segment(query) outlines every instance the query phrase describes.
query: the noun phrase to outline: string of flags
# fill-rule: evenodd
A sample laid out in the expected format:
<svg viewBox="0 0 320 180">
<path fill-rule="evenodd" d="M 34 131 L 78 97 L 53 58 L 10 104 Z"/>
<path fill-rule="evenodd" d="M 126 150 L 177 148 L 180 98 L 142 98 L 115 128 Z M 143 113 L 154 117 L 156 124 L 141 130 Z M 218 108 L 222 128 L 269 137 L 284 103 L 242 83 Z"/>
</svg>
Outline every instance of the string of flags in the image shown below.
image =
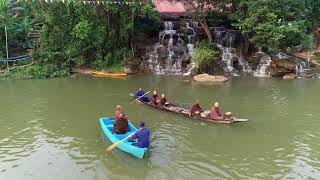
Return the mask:
<svg viewBox="0 0 320 180">
<path fill-rule="evenodd" d="M 20 1 L 24 1 L 28 2 L 26 1 L 38 2 L 36 1 L 41 2 L 49 3 L 60 2 L 58 1 L 69 4 L 71 3 L 86 4 L 92 5 L 91 4 L 101 5 L 108 4 L 106 5 L 111 4 L 115 4 L 124 5 L 124 4 L 128 5 L 133 4 L 137 4 L 142 5 L 142 3 L 141 1 L 137 2 L 131 1 L 132 2 L 118 1 L 109 1 L 111 0 L 105 1 L 91 1 L 75 0 L 17 0 Z"/>
</svg>

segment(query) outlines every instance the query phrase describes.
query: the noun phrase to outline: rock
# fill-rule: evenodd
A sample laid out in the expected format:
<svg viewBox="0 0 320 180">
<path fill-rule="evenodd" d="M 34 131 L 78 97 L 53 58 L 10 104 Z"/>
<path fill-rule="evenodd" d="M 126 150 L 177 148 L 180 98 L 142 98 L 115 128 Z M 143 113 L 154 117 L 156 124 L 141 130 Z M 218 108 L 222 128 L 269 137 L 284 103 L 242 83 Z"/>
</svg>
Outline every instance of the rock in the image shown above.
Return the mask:
<svg viewBox="0 0 320 180">
<path fill-rule="evenodd" d="M 281 77 L 287 74 L 295 72 L 295 70 L 296 64 L 294 62 L 287 60 L 272 60 L 271 67 L 271 76 L 276 77 Z"/>
<path fill-rule="evenodd" d="M 316 60 L 311 60 L 311 62 L 310 60 L 311 64 L 318 66 L 320 66 L 320 62 L 319 64 Z"/>
<path fill-rule="evenodd" d="M 293 62 L 289 60 L 280 60 L 274 61 L 273 59 L 272 64 L 273 64 L 277 67 L 279 68 L 283 68 L 289 70 L 295 70 L 296 65 L 295 62 Z"/>
<path fill-rule="evenodd" d="M 293 46 L 292 51 L 297 52 L 301 52 L 303 48 L 302 45 L 298 45 L 294 47 Z"/>
<path fill-rule="evenodd" d="M 190 62 L 192 58 L 190 54 L 185 54 L 182 58 L 182 62 L 186 62 L 189 63 Z"/>
<path fill-rule="evenodd" d="M 87 68 L 78 68 L 72 67 L 71 70 L 71 72 L 75 73 L 86 74 L 92 74 L 92 71 L 94 70 Z"/>
<path fill-rule="evenodd" d="M 142 64 L 138 66 L 139 72 L 144 73 L 151 73 L 150 69 L 149 69 L 144 65 Z"/>
<path fill-rule="evenodd" d="M 193 31 L 190 29 L 186 27 L 181 27 L 180 29 L 181 33 L 189 35 L 193 35 Z"/>
<path fill-rule="evenodd" d="M 271 66 L 271 70 L 270 75 L 273 77 L 281 77 L 287 74 L 291 73 L 293 72 L 283 68 L 279 68 Z"/>
<path fill-rule="evenodd" d="M 140 65 L 142 61 L 150 59 L 149 58 L 149 56 L 143 56 L 140 58 L 132 58 L 130 62 L 129 60 L 130 66 L 139 66 Z M 132 67 L 131 68 L 132 70 Z"/>
<path fill-rule="evenodd" d="M 320 51 L 316 51 L 318 52 L 314 52 L 314 56 L 320 56 Z"/>
<path fill-rule="evenodd" d="M 260 51 L 259 51 L 255 53 L 255 57 L 256 56 L 259 58 L 263 57 L 265 54 L 264 52 Z"/>
<path fill-rule="evenodd" d="M 284 81 L 285 80 L 291 80 L 297 78 L 297 75 L 293 73 L 290 73 L 283 76 Z"/>
<path fill-rule="evenodd" d="M 167 58 L 168 51 L 167 50 L 164 46 L 160 46 L 162 47 L 158 47 L 157 50 L 157 51 L 159 55 L 160 60 L 161 58 L 164 59 L 162 58 Z"/>
<path fill-rule="evenodd" d="M 224 82 L 228 80 L 228 78 L 224 76 L 214 76 L 206 74 L 200 74 L 198 75 L 197 75 L 193 77 L 195 81 L 200 82 Z"/>
<path fill-rule="evenodd" d="M 132 68 L 128 67 L 124 67 L 123 70 L 124 73 L 129 74 L 133 74 L 138 72 L 136 70 L 135 72 Z"/>
</svg>

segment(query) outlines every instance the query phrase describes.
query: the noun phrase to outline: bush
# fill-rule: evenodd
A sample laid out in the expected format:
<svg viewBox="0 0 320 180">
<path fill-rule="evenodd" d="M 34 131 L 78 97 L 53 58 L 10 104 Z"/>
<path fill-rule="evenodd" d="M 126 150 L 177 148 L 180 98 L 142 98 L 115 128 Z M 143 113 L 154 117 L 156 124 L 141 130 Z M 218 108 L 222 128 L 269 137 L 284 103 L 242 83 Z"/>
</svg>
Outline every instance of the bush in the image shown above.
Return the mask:
<svg viewBox="0 0 320 180">
<path fill-rule="evenodd" d="M 124 48 L 119 50 L 112 52 L 114 53 L 109 53 L 103 57 L 101 56 L 97 56 L 97 59 L 93 61 L 92 62 L 90 66 L 91 67 L 95 69 L 107 70 L 111 70 L 113 71 L 117 69 L 122 69 L 119 67 L 122 67 L 126 65 L 128 61 L 128 60 L 132 58 L 132 54 L 131 53 L 128 49 Z"/>
<path fill-rule="evenodd" d="M 308 34 L 304 34 L 302 37 L 301 41 L 302 47 L 304 50 L 311 50 L 313 45 L 313 36 Z"/>
<path fill-rule="evenodd" d="M 212 43 L 208 42 L 202 42 L 198 43 L 195 49 L 194 53 L 192 57 L 193 62 L 195 62 L 197 68 L 201 68 L 203 66 L 207 64 L 210 64 L 217 60 L 219 56 L 219 52 L 215 46 Z"/>
<path fill-rule="evenodd" d="M 5 73 L 3 76 L 5 77 L 22 79 L 39 78 L 44 78 L 61 77 L 69 75 L 69 70 L 67 67 L 61 68 L 63 67 L 59 67 L 54 64 L 36 64 L 21 68 L 17 67 L 19 68 L 13 70 L 8 73 Z"/>
</svg>

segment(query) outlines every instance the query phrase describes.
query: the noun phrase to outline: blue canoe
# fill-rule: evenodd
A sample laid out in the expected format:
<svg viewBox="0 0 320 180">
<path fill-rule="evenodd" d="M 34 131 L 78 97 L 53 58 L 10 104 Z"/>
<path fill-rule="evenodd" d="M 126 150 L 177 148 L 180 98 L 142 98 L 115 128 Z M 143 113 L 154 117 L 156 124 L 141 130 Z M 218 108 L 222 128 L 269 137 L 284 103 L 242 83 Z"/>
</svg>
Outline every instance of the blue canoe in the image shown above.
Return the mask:
<svg viewBox="0 0 320 180">
<path fill-rule="evenodd" d="M 113 125 L 115 120 L 114 118 L 104 117 L 102 118 L 100 118 L 100 124 L 103 131 L 106 137 L 113 143 L 115 143 L 125 138 L 129 135 L 137 131 L 137 129 L 130 121 L 129 124 L 129 131 L 125 134 L 118 134 L 112 133 L 113 129 Z M 117 148 L 118 148 L 123 151 L 133 155 L 139 158 L 143 158 L 147 150 L 147 148 L 140 148 L 131 144 L 133 143 L 126 140 L 124 142 L 120 144 Z"/>
</svg>

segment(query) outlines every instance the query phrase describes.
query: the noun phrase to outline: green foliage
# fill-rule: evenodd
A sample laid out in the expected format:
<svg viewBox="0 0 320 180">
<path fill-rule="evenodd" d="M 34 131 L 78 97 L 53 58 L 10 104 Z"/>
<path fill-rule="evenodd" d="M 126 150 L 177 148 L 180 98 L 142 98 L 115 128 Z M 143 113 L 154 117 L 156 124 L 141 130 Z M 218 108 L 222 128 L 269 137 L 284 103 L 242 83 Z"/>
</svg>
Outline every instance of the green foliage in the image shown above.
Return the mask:
<svg viewBox="0 0 320 180">
<path fill-rule="evenodd" d="M 32 77 L 44 78 L 48 77 L 66 75 L 70 66 L 86 66 L 101 69 L 106 69 L 123 66 L 132 58 L 135 52 L 129 51 L 135 42 L 137 37 L 143 37 L 147 34 L 159 30 L 160 24 L 160 17 L 158 13 L 154 11 L 151 1 L 148 1 L 142 5 L 138 4 L 122 5 L 115 4 L 97 5 L 70 4 L 68 5 L 61 2 L 47 3 L 34 3 L 30 1 L 23 1 L 21 5 L 25 10 L 19 21 L 12 23 L 13 29 L 20 33 L 19 38 L 26 42 L 27 46 L 35 42 L 29 42 L 28 37 L 29 32 L 34 29 L 35 22 L 41 22 L 38 42 L 38 46 L 34 50 L 33 58 L 37 65 L 28 67 L 27 69 L 16 71 L 14 75 L 20 75 L 27 78 Z M 17 37 L 12 37 L 11 40 L 17 39 Z M 0 36 L 0 40 L 4 39 Z"/>
<path fill-rule="evenodd" d="M 58 52 L 64 55 L 68 64 L 72 65 L 81 66 L 85 65 L 99 69 L 105 69 L 116 64 L 123 65 L 127 63 L 128 55 L 128 50 L 135 36 L 145 32 L 141 28 L 142 24 L 136 24 L 137 19 L 143 18 L 146 22 L 153 22 L 155 18 L 158 21 L 159 14 L 157 17 L 149 2 L 142 6 L 136 5 L 113 5 L 109 4 L 105 6 L 96 6 L 92 5 L 88 6 L 73 4 L 67 6 L 62 3 L 53 3 L 55 4 L 37 6 L 38 13 L 45 17 L 40 39 L 43 49 L 39 50 L 40 53 L 53 53 Z M 138 33 L 135 29 L 141 30 Z"/>
<path fill-rule="evenodd" d="M 71 33 L 71 34 L 77 38 L 79 38 L 81 40 L 86 40 L 90 35 L 90 34 L 92 27 L 92 23 L 88 22 L 88 20 L 83 20 L 76 24 Z"/>
<path fill-rule="evenodd" d="M 92 68 L 105 70 L 114 69 L 112 70 L 116 69 L 113 67 L 122 67 L 126 65 L 128 60 L 132 58 L 131 56 L 131 52 L 127 49 L 123 48 L 124 49 L 120 49 L 111 53 L 108 53 L 104 58 L 102 57 L 98 58 L 94 61 L 90 65 Z"/>
<path fill-rule="evenodd" d="M 219 56 L 219 52 L 213 44 L 208 42 L 201 42 L 199 43 L 198 43 L 195 49 L 194 53 L 192 57 L 193 62 L 197 63 L 196 64 L 196 67 L 200 69 L 208 64 L 210 64 L 217 60 Z"/>
<path fill-rule="evenodd" d="M 313 36 L 308 34 L 306 34 L 302 36 L 301 45 L 302 43 L 302 48 L 305 50 L 311 50 L 313 46 Z"/>
<path fill-rule="evenodd" d="M 69 75 L 69 69 L 65 68 L 58 67 L 57 65 L 53 64 L 34 64 L 36 65 L 26 66 L 28 67 L 18 68 L 13 70 L 8 73 L 2 74 L 3 77 L 24 79 L 37 78 L 45 78 L 60 77 L 64 76 Z"/>
<path fill-rule="evenodd" d="M 313 26 L 319 25 L 319 11 L 320 4 L 318 0 L 284 0 L 280 1 L 276 0 L 261 1 L 253 0 L 237 0 L 233 2 L 233 7 L 230 9 L 225 9 L 225 12 L 233 22 L 233 26 L 239 29 L 245 38 L 257 47 L 265 48 L 272 51 L 276 51 L 297 45 L 304 44 L 310 40 L 306 35 Z M 231 2 L 229 0 L 225 0 L 220 7 L 224 7 L 225 4 Z M 309 47 L 303 46 L 307 48 Z"/>
<path fill-rule="evenodd" d="M 320 56 L 319 55 L 315 57 L 315 59 L 319 64 L 320 62 Z"/>
<path fill-rule="evenodd" d="M 27 49 L 32 47 L 32 39 L 28 35 L 31 30 L 33 30 L 33 26 L 35 22 L 29 15 L 26 11 L 24 7 L 19 2 L 11 0 L 0 0 L 0 52 L 5 52 L 5 26 L 7 27 L 8 37 L 9 54 L 21 54 L 19 55 L 25 54 Z"/>
</svg>

